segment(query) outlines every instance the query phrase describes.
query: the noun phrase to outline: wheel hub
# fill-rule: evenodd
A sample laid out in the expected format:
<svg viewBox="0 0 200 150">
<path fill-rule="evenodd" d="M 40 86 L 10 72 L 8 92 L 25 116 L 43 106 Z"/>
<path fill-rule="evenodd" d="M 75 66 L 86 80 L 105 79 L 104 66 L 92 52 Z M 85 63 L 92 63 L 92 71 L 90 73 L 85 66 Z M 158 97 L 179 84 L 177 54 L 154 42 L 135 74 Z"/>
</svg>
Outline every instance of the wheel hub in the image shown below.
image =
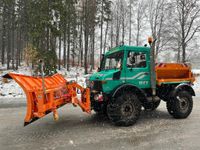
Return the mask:
<svg viewBox="0 0 200 150">
<path fill-rule="evenodd" d="M 122 108 L 122 112 L 123 116 L 131 116 L 134 110 L 134 108 L 132 104 L 131 103 L 127 103 L 123 105 Z"/>
<path fill-rule="evenodd" d="M 181 99 L 179 96 L 179 100 L 180 108 L 182 111 L 187 111 L 189 104 L 187 98 L 182 97 Z"/>
</svg>

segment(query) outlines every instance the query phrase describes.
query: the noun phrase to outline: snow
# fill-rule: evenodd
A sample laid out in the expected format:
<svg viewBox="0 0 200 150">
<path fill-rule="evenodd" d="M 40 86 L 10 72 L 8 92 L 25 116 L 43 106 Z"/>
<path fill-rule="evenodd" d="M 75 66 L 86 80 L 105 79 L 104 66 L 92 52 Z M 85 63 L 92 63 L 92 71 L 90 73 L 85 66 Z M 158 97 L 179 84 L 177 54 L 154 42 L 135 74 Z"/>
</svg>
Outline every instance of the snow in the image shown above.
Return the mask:
<svg viewBox="0 0 200 150">
<path fill-rule="evenodd" d="M 194 86 L 193 87 L 195 91 L 196 95 L 196 96 L 200 96 L 200 76 L 198 76 L 197 78 L 196 76 L 196 81 L 194 82 Z"/>
<path fill-rule="evenodd" d="M 9 80 L 9 83 L 1 83 L 0 86 L 0 97 L 8 97 L 6 98 L 13 97 L 25 97 L 25 95 L 23 91 L 17 83 L 13 80 Z"/>
<path fill-rule="evenodd" d="M 193 74 L 198 75 L 200 75 L 200 69 L 192 69 Z"/>
<path fill-rule="evenodd" d="M 193 88 L 195 90 L 196 96 L 200 96 L 200 69 L 192 69 L 192 71 L 195 76 L 195 80 Z"/>
</svg>

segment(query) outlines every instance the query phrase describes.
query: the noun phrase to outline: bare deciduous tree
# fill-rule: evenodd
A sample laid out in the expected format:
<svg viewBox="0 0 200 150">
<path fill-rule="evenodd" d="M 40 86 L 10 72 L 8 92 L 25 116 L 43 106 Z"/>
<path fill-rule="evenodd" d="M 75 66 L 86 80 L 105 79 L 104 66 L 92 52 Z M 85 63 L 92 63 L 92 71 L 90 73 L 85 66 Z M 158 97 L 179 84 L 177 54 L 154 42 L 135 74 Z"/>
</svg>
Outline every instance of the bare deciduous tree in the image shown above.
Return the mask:
<svg viewBox="0 0 200 150">
<path fill-rule="evenodd" d="M 200 11 L 199 0 L 176 0 L 177 18 L 179 25 L 180 36 L 181 42 L 182 58 L 182 62 L 186 62 L 186 49 L 189 43 L 193 38 L 195 34 L 199 31 L 200 27 L 199 23 Z"/>
<path fill-rule="evenodd" d="M 153 46 L 153 48 L 155 51 L 156 58 L 158 54 L 166 44 L 170 41 L 171 38 L 168 34 L 167 36 L 165 35 L 168 30 L 168 26 L 166 22 L 168 19 L 166 15 L 167 13 L 167 9 L 168 3 L 164 0 L 151 0 L 149 4 L 148 18 L 149 18 L 150 27 L 152 34 L 153 39 L 156 40 L 156 41 Z"/>
<path fill-rule="evenodd" d="M 145 12 L 147 7 L 147 3 L 146 3 L 142 0 L 143 1 L 139 1 L 138 3 L 136 15 L 136 44 L 137 46 L 140 45 L 140 34 L 142 33 L 140 33 L 144 24 L 145 14 L 146 16 Z"/>
</svg>

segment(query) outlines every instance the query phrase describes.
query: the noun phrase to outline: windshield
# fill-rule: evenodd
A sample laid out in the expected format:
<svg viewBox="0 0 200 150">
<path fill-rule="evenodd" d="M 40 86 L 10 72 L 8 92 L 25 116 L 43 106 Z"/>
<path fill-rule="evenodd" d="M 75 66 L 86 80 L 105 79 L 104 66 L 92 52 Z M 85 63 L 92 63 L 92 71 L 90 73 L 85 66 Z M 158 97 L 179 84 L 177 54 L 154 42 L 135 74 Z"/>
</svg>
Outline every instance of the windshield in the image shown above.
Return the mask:
<svg viewBox="0 0 200 150">
<path fill-rule="evenodd" d="M 111 55 L 104 56 L 101 66 L 101 70 L 117 69 L 121 69 L 123 60 L 123 54 L 125 54 L 121 51 L 122 52 L 118 52 L 110 54 Z"/>
</svg>

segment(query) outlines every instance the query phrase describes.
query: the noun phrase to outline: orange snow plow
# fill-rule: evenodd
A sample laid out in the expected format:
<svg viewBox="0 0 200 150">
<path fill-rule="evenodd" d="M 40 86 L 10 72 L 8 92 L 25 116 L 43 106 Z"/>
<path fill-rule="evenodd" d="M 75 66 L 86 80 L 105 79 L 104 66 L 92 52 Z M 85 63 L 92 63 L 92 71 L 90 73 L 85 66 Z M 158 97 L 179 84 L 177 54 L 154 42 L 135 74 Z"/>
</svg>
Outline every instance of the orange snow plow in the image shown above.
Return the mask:
<svg viewBox="0 0 200 150">
<path fill-rule="evenodd" d="M 27 111 L 26 116 L 24 120 L 24 126 L 25 126 L 40 118 L 41 118 L 51 112 L 53 112 L 54 119 L 57 120 L 58 116 L 57 109 L 62 106 L 68 103 L 72 103 L 75 106 L 80 106 L 83 111 L 89 113 L 91 112 L 90 105 L 90 92 L 89 88 L 84 88 L 75 82 L 68 82 L 62 75 L 58 74 L 52 75 L 54 76 L 44 77 L 35 77 L 18 74 L 13 73 L 9 73 L 4 76 L 6 78 L 11 78 L 15 80 L 23 89 L 26 95 L 27 99 Z M 81 96 L 77 95 L 77 90 L 80 90 Z"/>
</svg>

